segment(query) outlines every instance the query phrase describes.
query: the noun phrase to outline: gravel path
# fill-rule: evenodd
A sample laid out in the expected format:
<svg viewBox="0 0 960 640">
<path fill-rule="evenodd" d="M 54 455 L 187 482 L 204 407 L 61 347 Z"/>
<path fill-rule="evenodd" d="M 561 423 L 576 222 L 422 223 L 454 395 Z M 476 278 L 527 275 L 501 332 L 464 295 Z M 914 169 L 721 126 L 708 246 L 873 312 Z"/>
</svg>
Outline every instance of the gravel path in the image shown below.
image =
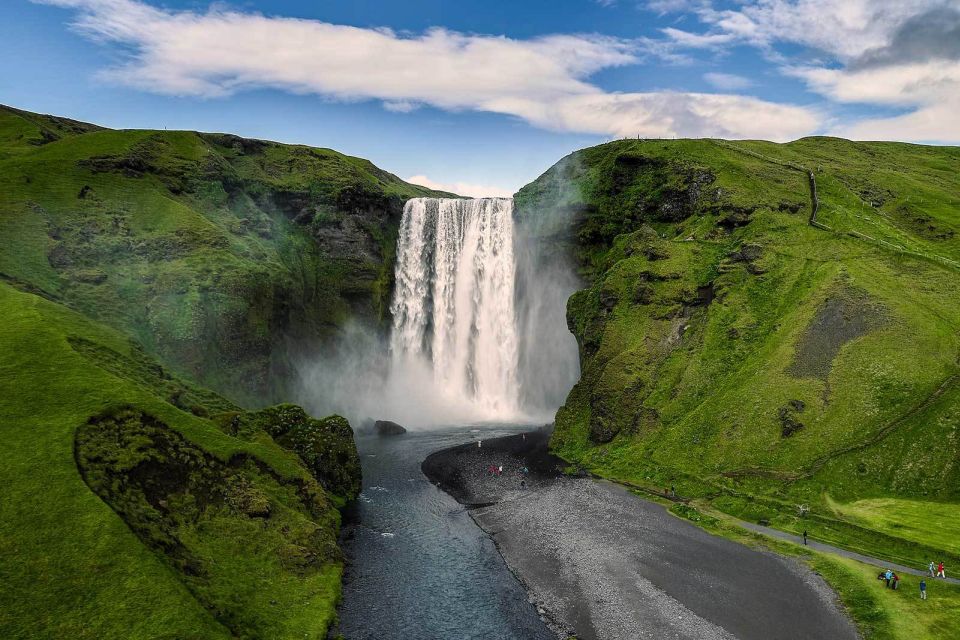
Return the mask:
<svg viewBox="0 0 960 640">
<path fill-rule="evenodd" d="M 878 558 L 865 555 L 808 539 L 808 545 L 811 549 L 831 553 L 883 568 L 889 568 L 901 573 L 913 575 L 930 577 L 928 569 L 917 569 Z M 738 520 L 737 525 L 752 531 L 780 539 L 802 544 L 802 537 L 769 527 Z M 960 584 L 960 579 L 948 577 L 935 579 L 954 584 Z M 950 568 L 945 566 L 945 573 Z"/>
<path fill-rule="evenodd" d="M 558 476 L 555 461 L 546 454 L 547 434 L 528 434 L 524 439 L 519 436 L 434 453 L 421 465 L 428 477 L 471 508 L 473 519 L 492 536 L 509 567 L 528 588 L 530 596 L 561 638 L 571 634 L 582 640 L 689 639 L 795 640 L 815 638 L 850 639 L 858 637 L 853 626 L 839 608 L 834 594 L 821 579 L 800 563 L 756 550 L 710 534 L 669 514 L 663 507 L 636 497 L 617 484 Z M 486 469 L 504 464 L 503 476 L 489 476 Z M 516 471 L 526 464 L 531 472 L 524 477 Z"/>
</svg>

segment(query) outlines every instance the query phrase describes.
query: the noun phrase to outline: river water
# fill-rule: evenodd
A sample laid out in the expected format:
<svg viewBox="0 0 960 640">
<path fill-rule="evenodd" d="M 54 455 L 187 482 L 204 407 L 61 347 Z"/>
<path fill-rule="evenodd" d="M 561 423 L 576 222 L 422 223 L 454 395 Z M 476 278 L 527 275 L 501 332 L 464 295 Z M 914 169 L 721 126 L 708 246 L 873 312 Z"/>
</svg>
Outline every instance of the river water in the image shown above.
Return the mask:
<svg viewBox="0 0 960 640">
<path fill-rule="evenodd" d="M 490 639 L 555 640 L 530 603 L 521 584 L 507 568 L 490 538 L 479 529 L 462 506 L 428 481 L 419 468 L 422 461 L 430 452 L 478 439 L 513 434 L 530 427 L 507 426 L 460 427 L 408 433 L 397 437 L 357 437 L 363 468 L 363 493 L 345 522 L 343 546 L 348 558 L 339 630 L 348 640 L 447 640 Z"/>
</svg>

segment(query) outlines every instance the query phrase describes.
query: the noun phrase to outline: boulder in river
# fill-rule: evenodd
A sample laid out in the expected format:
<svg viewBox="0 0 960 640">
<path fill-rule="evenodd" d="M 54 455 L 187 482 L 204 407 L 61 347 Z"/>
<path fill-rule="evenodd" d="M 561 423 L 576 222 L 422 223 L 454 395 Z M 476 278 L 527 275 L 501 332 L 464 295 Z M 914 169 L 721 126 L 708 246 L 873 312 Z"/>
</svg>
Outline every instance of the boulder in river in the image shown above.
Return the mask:
<svg viewBox="0 0 960 640">
<path fill-rule="evenodd" d="M 377 435 L 386 436 L 401 435 L 407 431 L 404 427 L 394 422 L 386 420 L 377 420 L 374 425 L 374 430 Z"/>
</svg>

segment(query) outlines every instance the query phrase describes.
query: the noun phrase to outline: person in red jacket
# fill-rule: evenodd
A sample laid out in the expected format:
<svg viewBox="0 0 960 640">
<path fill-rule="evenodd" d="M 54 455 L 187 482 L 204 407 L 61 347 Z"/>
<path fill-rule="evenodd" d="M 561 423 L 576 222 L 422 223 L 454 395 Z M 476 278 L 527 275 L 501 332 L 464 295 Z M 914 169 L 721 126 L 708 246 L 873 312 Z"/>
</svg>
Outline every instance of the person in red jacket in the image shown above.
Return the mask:
<svg viewBox="0 0 960 640">
<path fill-rule="evenodd" d="M 945 571 L 944 564 L 941 560 L 938 565 L 937 570 L 937 577 L 945 578 Z"/>
</svg>

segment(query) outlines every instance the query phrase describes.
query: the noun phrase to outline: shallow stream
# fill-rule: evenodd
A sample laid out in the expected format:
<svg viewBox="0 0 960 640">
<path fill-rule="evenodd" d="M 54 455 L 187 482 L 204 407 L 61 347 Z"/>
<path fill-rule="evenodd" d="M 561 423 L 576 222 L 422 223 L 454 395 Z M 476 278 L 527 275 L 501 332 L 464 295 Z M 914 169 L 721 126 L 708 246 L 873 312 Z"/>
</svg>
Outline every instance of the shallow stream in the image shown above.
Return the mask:
<svg viewBox="0 0 960 640">
<path fill-rule="evenodd" d="M 384 640 L 398 637 L 407 640 L 446 640 L 489 639 L 556 640 L 528 601 L 524 588 L 506 566 L 490 538 L 478 527 L 461 505 L 426 479 L 419 466 L 428 453 L 474 440 L 513 434 L 530 427 L 489 426 L 473 428 L 461 427 L 408 433 L 393 437 L 357 437 L 363 468 L 363 493 L 345 522 L 343 546 L 348 558 L 339 631 L 349 640 Z"/>
</svg>

